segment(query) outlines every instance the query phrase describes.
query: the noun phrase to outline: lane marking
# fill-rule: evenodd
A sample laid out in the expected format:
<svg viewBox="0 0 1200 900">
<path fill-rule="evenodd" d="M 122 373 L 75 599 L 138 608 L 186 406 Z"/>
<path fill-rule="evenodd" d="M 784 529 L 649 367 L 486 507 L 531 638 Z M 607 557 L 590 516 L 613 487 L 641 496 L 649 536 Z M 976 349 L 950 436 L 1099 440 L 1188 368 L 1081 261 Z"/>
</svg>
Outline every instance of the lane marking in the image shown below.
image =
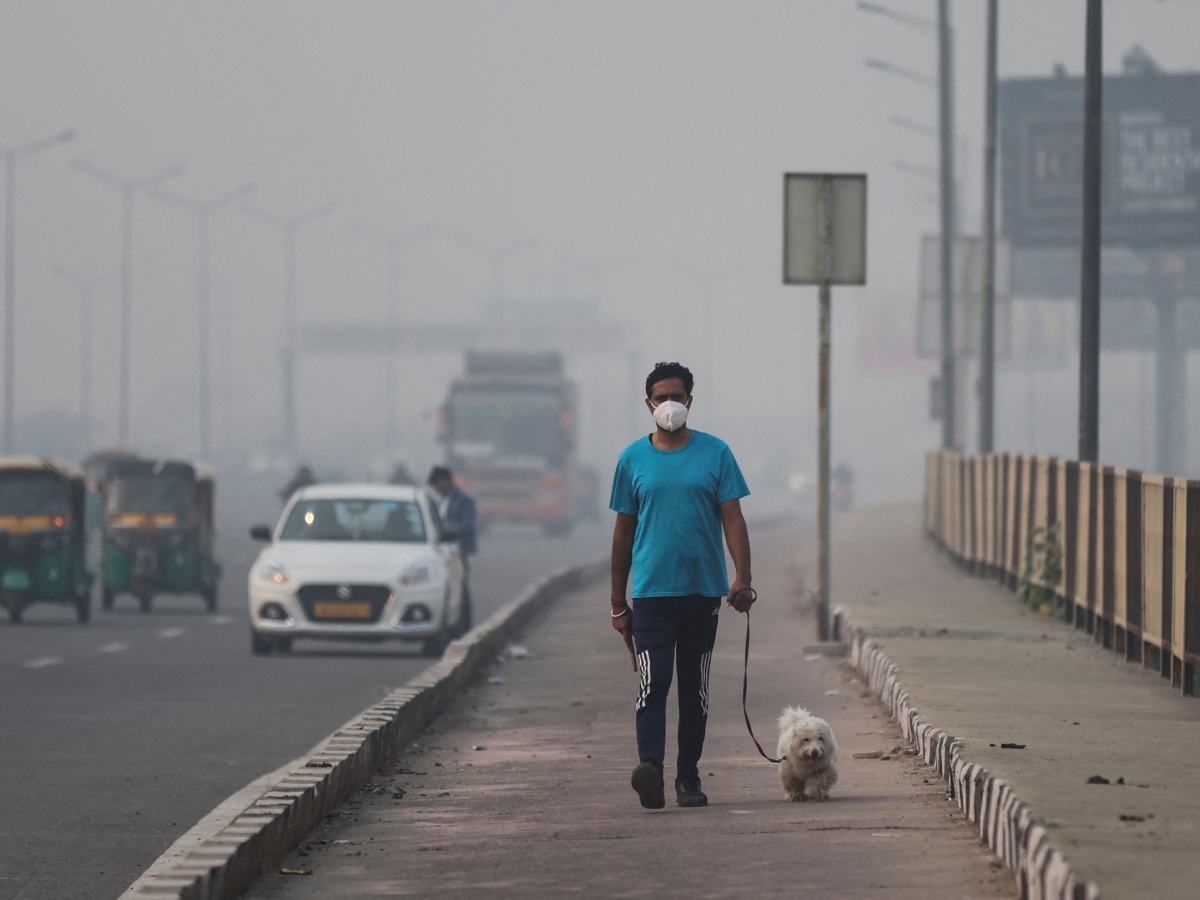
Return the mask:
<svg viewBox="0 0 1200 900">
<path fill-rule="evenodd" d="M 178 627 L 169 627 L 158 632 L 158 637 L 164 639 L 173 639 L 181 636 L 185 633 L 185 629 Z"/>
<path fill-rule="evenodd" d="M 217 615 L 209 620 L 209 625 L 214 626 L 222 626 L 230 624 L 233 622 L 233 617 L 228 615 Z"/>
<path fill-rule="evenodd" d="M 64 660 L 60 657 L 43 657 L 26 661 L 23 666 L 28 669 L 33 669 L 42 668 L 62 664 Z"/>
<path fill-rule="evenodd" d="M 128 649 L 128 645 L 121 642 L 114 642 L 102 645 L 97 648 L 96 652 L 101 653 L 115 653 L 124 651 Z"/>
</svg>

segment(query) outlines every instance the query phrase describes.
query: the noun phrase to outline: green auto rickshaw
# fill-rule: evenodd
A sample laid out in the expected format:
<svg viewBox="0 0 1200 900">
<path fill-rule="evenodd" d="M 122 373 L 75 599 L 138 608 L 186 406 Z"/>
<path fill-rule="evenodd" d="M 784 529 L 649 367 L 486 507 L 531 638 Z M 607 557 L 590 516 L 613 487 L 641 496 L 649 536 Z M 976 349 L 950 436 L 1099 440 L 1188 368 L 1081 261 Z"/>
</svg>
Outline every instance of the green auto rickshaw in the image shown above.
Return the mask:
<svg viewBox="0 0 1200 900">
<path fill-rule="evenodd" d="M 137 599 L 143 612 L 150 611 L 155 594 L 201 594 L 209 613 L 216 611 L 221 570 L 214 553 L 214 504 L 215 482 L 211 469 L 198 463 L 125 457 L 109 460 L 103 488 L 102 599 L 104 609 L 111 609 L 118 593 L 130 593 Z"/>
<path fill-rule="evenodd" d="M 73 605 L 80 623 L 89 622 L 93 576 L 87 567 L 86 514 L 86 486 L 83 472 L 70 463 L 35 457 L 0 457 L 0 605 L 6 609 L 11 624 L 22 622 L 24 609 L 32 603 L 45 601 Z"/>
</svg>

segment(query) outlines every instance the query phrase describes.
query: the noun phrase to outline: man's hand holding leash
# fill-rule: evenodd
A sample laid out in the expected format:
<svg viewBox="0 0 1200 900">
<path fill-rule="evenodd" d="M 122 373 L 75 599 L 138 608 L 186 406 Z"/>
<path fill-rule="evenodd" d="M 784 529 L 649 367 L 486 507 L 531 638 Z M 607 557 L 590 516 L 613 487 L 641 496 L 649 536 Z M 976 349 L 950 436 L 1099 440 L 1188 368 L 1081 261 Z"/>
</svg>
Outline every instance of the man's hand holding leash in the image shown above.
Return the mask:
<svg viewBox="0 0 1200 900">
<path fill-rule="evenodd" d="M 748 613 L 752 605 L 757 599 L 757 593 L 750 585 L 748 581 L 735 580 L 725 601 L 727 607 L 731 607 L 740 613 Z"/>
<path fill-rule="evenodd" d="M 638 671 L 633 639 L 632 611 L 623 596 L 618 601 L 615 597 L 612 604 L 611 619 L 613 627 L 621 634 L 629 651 L 634 671 Z"/>
</svg>

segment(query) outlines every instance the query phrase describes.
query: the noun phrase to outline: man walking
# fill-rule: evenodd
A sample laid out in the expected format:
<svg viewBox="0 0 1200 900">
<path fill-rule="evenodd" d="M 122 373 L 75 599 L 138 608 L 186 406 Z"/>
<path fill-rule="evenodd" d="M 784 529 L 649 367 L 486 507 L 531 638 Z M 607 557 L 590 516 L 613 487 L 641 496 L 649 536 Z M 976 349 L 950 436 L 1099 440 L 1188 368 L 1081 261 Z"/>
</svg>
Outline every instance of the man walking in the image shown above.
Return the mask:
<svg viewBox="0 0 1200 900">
<path fill-rule="evenodd" d="M 456 534 L 463 567 L 463 599 L 462 612 L 456 629 L 460 637 L 472 628 L 472 608 L 469 587 L 469 569 L 468 558 L 477 552 L 476 525 L 476 507 L 474 499 L 456 485 L 451 470 L 443 466 L 436 466 L 430 471 L 428 482 L 438 499 L 438 514 L 445 529 Z"/>
<path fill-rule="evenodd" d="M 609 507 L 617 513 L 612 552 L 612 626 L 634 645 L 641 682 L 636 703 L 636 730 L 639 760 L 630 780 L 644 808 L 659 809 L 665 805 L 663 768 L 666 746 L 666 708 L 673 668 L 677 668 L 679 716 L 675 793 L 680 807 L 707 806 L 698 772 L 709 708 L 708 678 L 721 601 L 745 613 L 752 603 L 749 539 L 739 500 L 750 493 L 730 448 L 717 437 L 688 428 L 685 423 L 692 403 L 693 375 L 683 364 L 659 363 L 646 379 L 646 404 L 656 423 L 656 431 L 626 447 L 618 460 Z M 723 533 L 735 566 L 735 580 L 729 585 L 721 538 Z M 633 608 L 625 601 L 631 568 Z"/>
</svg>

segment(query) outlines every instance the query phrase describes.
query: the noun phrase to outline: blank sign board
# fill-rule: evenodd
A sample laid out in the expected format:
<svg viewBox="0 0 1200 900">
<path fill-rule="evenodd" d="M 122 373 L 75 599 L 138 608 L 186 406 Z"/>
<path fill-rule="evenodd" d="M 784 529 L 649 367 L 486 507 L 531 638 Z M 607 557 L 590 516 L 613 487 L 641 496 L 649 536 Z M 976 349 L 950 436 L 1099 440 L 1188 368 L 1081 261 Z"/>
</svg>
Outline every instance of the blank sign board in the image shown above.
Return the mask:
<svg viewBox="0 0 1200 900">
<path fill-rule="evenodd" d="M 819 198 L 821 181 L 826 184 L 826 211 L 830 244 L 829 270 L 825 280 L 832 284 L 866 284 L 866 174 L 787 173 L 785 177 L 784 246 L 784 284 L 815 284 L 822 281 L 821 262 L 821 236 L 819 222 Z"/>
</svg>

